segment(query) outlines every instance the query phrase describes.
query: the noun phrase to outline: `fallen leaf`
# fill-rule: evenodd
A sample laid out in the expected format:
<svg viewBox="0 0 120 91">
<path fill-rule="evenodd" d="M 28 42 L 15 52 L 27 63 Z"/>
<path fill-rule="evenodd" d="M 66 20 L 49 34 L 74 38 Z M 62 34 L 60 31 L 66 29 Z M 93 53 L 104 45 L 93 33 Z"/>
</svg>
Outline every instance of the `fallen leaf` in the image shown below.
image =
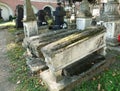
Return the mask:
<svg viewBox="0 0 120 91">
<path fill-rule="evenodd" d="M 100 91 L 101 87 L 101 84 L 98 84 L 98 91 Z"/>
<path fill-rule="evenodd" d="M 112 83 L 112 81 L 109 82 Z"/>
<path fill-rule="evenodd" d="M 116 74 L 117 73 L 113 73 L 112 76 L 115 76 Z"/>
<path fill-rule="evenodd" d="M 16 82 L 18 83 L 15 84 L 20 84 L 21 81 L 20 80 Z"/>
<path fill-rule="evenodd" d="M 94 76 L 92 79 L 93 81 L 97 79 L 95 78 Z"/>
<path fill-rule="evenodd" d="M 102 91 L 105 91 L 103 88 Z"/>
</svg>

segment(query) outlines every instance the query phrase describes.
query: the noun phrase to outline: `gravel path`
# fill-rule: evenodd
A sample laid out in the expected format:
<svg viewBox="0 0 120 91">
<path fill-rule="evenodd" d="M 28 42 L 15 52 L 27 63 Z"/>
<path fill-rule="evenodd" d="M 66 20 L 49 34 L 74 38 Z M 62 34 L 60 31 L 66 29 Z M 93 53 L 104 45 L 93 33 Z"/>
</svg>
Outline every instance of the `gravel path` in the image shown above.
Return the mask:
<svg viewBox="0 0 120 91">
<path fill-rule="evenodd" d="M 6 38 L 8 35 L 8 34 L 7 30 L 0 30 L 0 91 L 15 91 L 16 85 L 9 82 L 8 79 L 10 75 L 9 70 L 10 72 L 10 66 L 9 65 L 10 63 L 8 59 L 6 54 L 7 50 L 7 45 L 6 41 L 7 43 Z"/>
</svg>

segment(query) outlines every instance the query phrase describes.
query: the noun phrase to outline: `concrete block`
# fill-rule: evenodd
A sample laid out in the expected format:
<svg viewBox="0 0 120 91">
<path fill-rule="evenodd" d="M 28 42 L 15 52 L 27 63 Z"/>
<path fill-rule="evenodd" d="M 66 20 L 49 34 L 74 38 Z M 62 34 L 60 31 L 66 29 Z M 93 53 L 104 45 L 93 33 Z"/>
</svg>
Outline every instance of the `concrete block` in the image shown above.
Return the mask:
<svg viewBox="0 0 120 91">
<path fill-rule="evenodd" d="M 83 30 L 91 26 L 92 18 L 77 18 L 76 21 L 77 29 L 82 30 Z"/>
<path fill-rule="evenodd" d="M 120 35 L 120 21 L 111 21 L 109 22 L 105 22 L 104 25 L 106 28 L 107 33 L 106 34 L 106 38 L 108 38 L 115 39 L 113 38 L 117 39 L 118 35 L 119 33 Z"/>
<path fill-rule="evenodd" d="M 27 22 L 27 21 L 23 23 L 24 25 L 24 31 L 25 37 L 29 37 L 33 36 L 38 35 L 38 30 L 37 21 L 31 21 Z"/>
<path fill-rule="evenodd" d="M 32 73 L 34 73 L 38 71 L 43 70 L 48 68 L 46 65 L 46 64 L 42 59 L 38 58 L 25 58 L 27 59 L 26 63 L 30 69 Z"/>
</svg>

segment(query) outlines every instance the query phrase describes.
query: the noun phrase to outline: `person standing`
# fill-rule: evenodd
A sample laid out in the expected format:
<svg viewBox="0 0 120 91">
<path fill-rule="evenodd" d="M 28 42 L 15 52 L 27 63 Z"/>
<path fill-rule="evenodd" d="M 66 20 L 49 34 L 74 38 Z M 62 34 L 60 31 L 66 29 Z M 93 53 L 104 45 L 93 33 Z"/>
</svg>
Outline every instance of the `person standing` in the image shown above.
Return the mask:
<svg viewBox="0 0 120 91">
<path fill-rule="evenodd" d="M 59 26 L 63 25 L 64 21 L 65 11 L 61 4 L 61 2 L 58 2 L 57 4 L 58 6 L 56 8 L 54 16 L 55 14 L 55 25 L 59 25 Z"/>
</svg>

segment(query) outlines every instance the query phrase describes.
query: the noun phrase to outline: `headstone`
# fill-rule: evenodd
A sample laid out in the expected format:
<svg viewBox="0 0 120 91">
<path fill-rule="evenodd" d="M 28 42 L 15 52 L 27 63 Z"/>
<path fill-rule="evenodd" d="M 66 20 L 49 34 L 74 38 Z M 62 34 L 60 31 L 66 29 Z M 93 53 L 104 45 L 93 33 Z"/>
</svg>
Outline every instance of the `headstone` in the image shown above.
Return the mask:
<svg viewBox="0 0 120 91">
<path fill-rule="evenodd" d="M 103 17 L 103 21 L 107 21 L 105 22 L 110 21 L 114 21 L 119 19 L 120 17 L 118 12 L 118 8 L 119 4 L 117 1 L 118 0 L 108 0 L 108 2 L 104 4 L 104 8 Z"/>
<path fill-rule="evenodd" d="M 39 10 L 37 14 L 38 20 L 37 19 L 38 25 L 39 26 L 46 25 L 47 24 L 45 18 L 46 13 L 45 12 L 44 10 Z"/>
<path fill-rule="evenodd" d="M 114 46 L 118 46 L 120 43 L 118 42 L 117 41 L 118 34 L 120 34 L 120 29 L 119 31 L 120 26 L 119 28 L 120 24 L 120 20 L 119 22 L 120 18 L 119 20 L 120 16 L 118 12 L 118 5 L 119 5 L 117 1 L 115 0 L 108 0 L 108 1 L 105 5 L 104 10 L 104 14 L 103 14 L 105 17 L 104 16 L 105 20 L 104 18 L 105 21 L 104 26 L 105 26 L 107 30 L 106 37 L 107 40 L 106 41 L 108 45 Z"/>
<path fill-rule="evenodd" d="M 37 21 L 34 13 L 32 8 L 30 0 L 25 0 L 24 3 L 25 3 L 24 6 L 24 31 L 25 37 L 30 37 L 38 34 L 38 30 Z"/>
<path fill-rule="evenodd" d="M 90 9 L 88 0 L 83 0 L 80 5 L 80 10 L 79 14 L 77 14 L 76 22 L 77 28 L 78 29 L 82 30 L 86 29 L 86 28 L 91 26 L 92 18 L 92 14 L 90 13 Z"/>
<path fill-rule="evenodd" d="M 30 0 L 24 0 L 24 17 L 23 21 L 24 27 L 24 33 L 25 37 L 24 41 L 26 38 L 30 38 L 30 37 L 38 35 L 38 30 L 37 21 L 34 13 L 32 8 Z M 30 68 L 33 73 L 40 70 L 41 69 L 42 69 L 47 66 L 40 60 L 42 59 L 37 59 L 33 57 L 33 54 L 32 56 L 30 52 L 28 56 L 28 54 L 24 56 L 30 57 L 28 58 L 32 58 L 27 60 L 27 64 Z M 26 49 L 28 53 L 28 48 L 26 48 Z M 23 42 L 23 47 L 25 45 Z"/>
<path fill-rule="evenodd" d="M 15 11 L 16 15 L 16 28 L 23 28 L 23 16 L 24 10 L 23 9 L 23 5 L 17 5 L 16 8 L 16 13 Z"/>
<path fill-rule="evenodd" d="M 105 26 L 107 30 L 106 37 L 106 41 L 108 45 L 113 46 L 118 46 L 120 43 L 120 42 L 118 42 L 117 38 L 120 33 L 120 29 L 119 31 L 120 27 L 120 21 L 119 20 L 117 21 L 113 21 L 105 22 L 104 25 Z"/>
</svg>

